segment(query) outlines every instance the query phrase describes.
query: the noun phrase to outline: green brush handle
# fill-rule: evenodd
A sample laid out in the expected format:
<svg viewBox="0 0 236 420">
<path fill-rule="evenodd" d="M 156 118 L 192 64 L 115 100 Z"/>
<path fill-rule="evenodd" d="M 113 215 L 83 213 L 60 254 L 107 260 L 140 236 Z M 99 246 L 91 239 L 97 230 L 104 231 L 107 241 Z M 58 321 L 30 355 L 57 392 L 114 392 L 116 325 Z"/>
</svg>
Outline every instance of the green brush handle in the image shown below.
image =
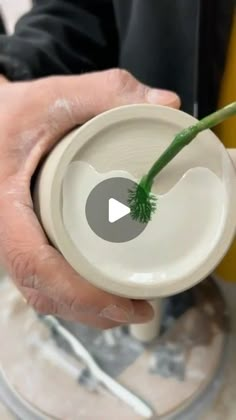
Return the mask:
<svg viewBox="0 0 236 420">
<path fill-rule="evenodd" d="M 226 119 L 232 116 L 236 115 L 236 102 L 233 102 L 225 107 L 213 113 L 199 121 L 194 125 L 187 128 L 178 133 L 174 139 L 168 147 L 154 164 L 146 175 L 142 178 L 141 183 L 142 187 L 147 191 L 151 191 L 152 186 L 154 179 L 157 175 L 170 161 L 202 131 L 209 129 L 217 125 Z"/>
</svg>

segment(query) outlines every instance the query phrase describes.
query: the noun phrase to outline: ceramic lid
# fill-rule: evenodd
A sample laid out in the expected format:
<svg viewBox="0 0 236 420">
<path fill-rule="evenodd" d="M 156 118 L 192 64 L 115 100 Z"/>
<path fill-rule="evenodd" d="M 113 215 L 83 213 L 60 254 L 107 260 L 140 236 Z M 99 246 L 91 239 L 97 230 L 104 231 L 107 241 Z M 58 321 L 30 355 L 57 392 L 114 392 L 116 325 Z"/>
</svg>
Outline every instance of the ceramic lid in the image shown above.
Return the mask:
<svg viewBox="0 0 236 420">
<path fill-rule="evenodd" d="M 226 253 L 235 234 L 236 218 L 236 181 L 235 170 L 226 150 L 214 134 L 209 130 L 202 133 L 186 148 L 160 173 L 154 187 L 154 192 L 161 196 L 171 191 L 186 174 L 194 168 L 200 167 L 211 173 L 222 186 L 221 213 L 209 239 L 209 247 L 204 238 L 204 199 L 198 216 L 192 214 L 192 225 L 201 240 L 205 240 L 204 247 L 187 248 L 185 253 L 181 247 L 183 239 L 187 234 L 186 229 L 179 231 L 174 251 L 175 260 L 167 259 L 160 270 L 162 261 L 158 260 L 158 249 L 168 256 L 168 242 L 161 240 L 154 228 L 149 228 L 150 244 L 156 245 L 157 253 L 153 254 L 148 265 L 148 238 L 145 239 L 145 247 L 146 259 L 142 260 L 140 252 L 141 234 L 136 247 L 136 239 L 124 244 L 104 244 L 104 252 L 107 251 L 107 261 L 99 255 L 103 246 L 101 238 L 93 238 L 91 243 L 87 242 L 90 227 L 86 225 L 85 213 L 81 233 L 81 241 L 75 242 L 67 228 L 63 208 L 65 199 L 63 187 L 69 168 L 79 162 L 83 162 L 102 176 L 110 173 L 114 175 L 114 171 L 125 171 L 138 180 L 149 168 L 171 141 L 177 132 L 195 122 L 194 118 L 180 111 L 155 105 L 132 105 L 111 110 L 96 117 L 71 133 L 56 146 L 46 160 L 39 175 L 35 192 L 35 207 L 41 221 L 50 239 L 76 271 L 97 287 L 118 295 L 139 299 L 170 295 L 191 287 L 211 273 Z M 83 172 L 77 184 L 84 196 L 88 195 L 92 184 L 86 187 L 87 178 L 83 176 Z M 175 206 L 171 206 L 169 215 L 166 219 L 166 227 L 171 221 L 171 213 Z M 194 195 L 194 184 L 193 191 L 186 199 L 187 206 Z M 189 230 L 189 216 L 187 212 L 186 217 L 186 224 Z M 115 261 L 114 265 L 109 263 L 111 254 Z M 75 194 L 75 201 L 70 205 L 74 206 L 79 197 Z M 178 258 L 177 247 L 182 250 Z M 202 187 L 197 179 L 198 189 Z M 204 179 L 201 184 L 204 188 Z M 212 193 L 212 187 L 208 193 Z"/>
</svg>

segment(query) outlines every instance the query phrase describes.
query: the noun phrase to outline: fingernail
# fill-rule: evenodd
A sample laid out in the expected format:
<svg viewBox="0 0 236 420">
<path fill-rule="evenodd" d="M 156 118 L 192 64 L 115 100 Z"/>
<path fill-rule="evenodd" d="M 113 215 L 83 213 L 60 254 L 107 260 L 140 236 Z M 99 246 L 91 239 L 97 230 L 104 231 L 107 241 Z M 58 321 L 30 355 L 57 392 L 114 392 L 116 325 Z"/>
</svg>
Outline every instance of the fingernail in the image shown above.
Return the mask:
<svg viewBox="0 0 236 420">
<path fill-rule="evenodd" d="M 179 98 L 178 95 L 173 92 L 165 90 L 157 89 L 149 89 L 146 95 L 146 98 L 148 102 L 152 104 L 169 105 L 174 104 L 179 102 Z"/>
<path fill-rule="evenodd" d="M 106 318 L 115 322 L 120 323 L 128 323 L 131 321 L 132 315 L 133 314 L 129 314 L 129 312 L 124 309 L 119 307 L 115 305 L 110 305 L 102 310 L 99 316 L 103 318 Z"/>
<path fill-rule="evenodd" d="M 132 322 L 135 323 L 144 323 L 152 320 L 154 315 L 154 311 L 152 307 L 148 302 L 142 301 L 132 301 L 135 313 L 135 315 L 133 318 Z"/>
</svg>

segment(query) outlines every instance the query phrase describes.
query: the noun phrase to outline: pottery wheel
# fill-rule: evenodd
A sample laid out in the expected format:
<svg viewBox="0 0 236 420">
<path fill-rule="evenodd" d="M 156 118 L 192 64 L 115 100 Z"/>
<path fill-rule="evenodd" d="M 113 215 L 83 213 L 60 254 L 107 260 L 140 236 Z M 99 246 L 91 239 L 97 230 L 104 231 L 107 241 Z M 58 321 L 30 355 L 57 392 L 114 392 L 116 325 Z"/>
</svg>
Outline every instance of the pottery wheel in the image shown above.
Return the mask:
<svg viewBox="0 0 236 420">
<path fill-rule="evenodd" d="M 104 332 L 90 329 L 82 325 L 64 322 L 63 325 L 74 334 L 87 349 L 101 368 L 117 381 L 147 403 L 155 413 L 153 418 L 190 419 L 198 403 L 210 393 L 216 381 L 219 382 L 219 371 L 223 362 L 227 341 L 228 320 L 224 301 L 217 287 L 212 280 L 208 279 L 193 289 L 163 301 L 163 318 L 160 338 L 147 346 L 130 337 L 126 328 L 120 328 Z M 74 356 L 68 344 L 58 336 L 54 336 L 51 330 L 24 302 L 20 294 L 6 277 L 2 275 L 0 283 L 0 341 L 0 364 L 1 368 L 0 387 L 0 398 L 9 411 L 0 405 L 1 419 L 22 418 L 26 420 L 47 419 L 90 420 L 119 419 L 136 420 L 143 418 L 128 405 L 113 395 L 110 391 L 94 379 L 83 362 Z"/>
</svg>

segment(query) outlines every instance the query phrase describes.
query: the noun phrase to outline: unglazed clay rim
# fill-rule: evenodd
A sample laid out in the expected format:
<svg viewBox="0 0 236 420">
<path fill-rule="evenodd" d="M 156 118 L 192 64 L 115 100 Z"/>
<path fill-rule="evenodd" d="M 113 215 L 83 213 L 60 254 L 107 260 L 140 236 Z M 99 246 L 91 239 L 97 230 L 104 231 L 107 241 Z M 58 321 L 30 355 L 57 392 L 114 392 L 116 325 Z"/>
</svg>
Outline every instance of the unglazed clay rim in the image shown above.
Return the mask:
<svg viewBox="0 0 236 420">
<path fill-rule="evenodd" d="M 99 115 L 71 133 L 55 147 L 49 156 L 44 165 L 39 176 L 35 193 L 36 210 L 47 234 L 52 242 L 56 246 L 71 265 L 80 275 L 99 288 L 114 294 L 131 298 L 142 299 L 148 299 L 175 294 L 193 286 L 210 274 L 224 257 L 234 238 L 236 227 L 236 172 L 226 150 L 217 137 L 209 130 L 204 133 L 205 137 L 213 136 L 218 148 L 221 146 L 231 172 L 228 184 L 228 204 L 226 208 L 226 221 L 217 244 L 204 262 L 190 275 L 178 279 L 173 282 L 167 281 L 154 284 L 138 284 L 127 282 L 121 282 L 117 279 L 108 277 L 104 272 L 93 266 L 76 248 L 65 228 L 63 221 L 61 195 L 63 179 L 67 167 L 79 151 L 93 136 L 114 123 L 125 121 L 135 118 L 157 118 L 172 124 L 178 124 L 184 128 L 198 121 L 184 112 L 166 107 L 144 104 L 146 105 L 132 105 L 116 108 Z"/>
</svg>

